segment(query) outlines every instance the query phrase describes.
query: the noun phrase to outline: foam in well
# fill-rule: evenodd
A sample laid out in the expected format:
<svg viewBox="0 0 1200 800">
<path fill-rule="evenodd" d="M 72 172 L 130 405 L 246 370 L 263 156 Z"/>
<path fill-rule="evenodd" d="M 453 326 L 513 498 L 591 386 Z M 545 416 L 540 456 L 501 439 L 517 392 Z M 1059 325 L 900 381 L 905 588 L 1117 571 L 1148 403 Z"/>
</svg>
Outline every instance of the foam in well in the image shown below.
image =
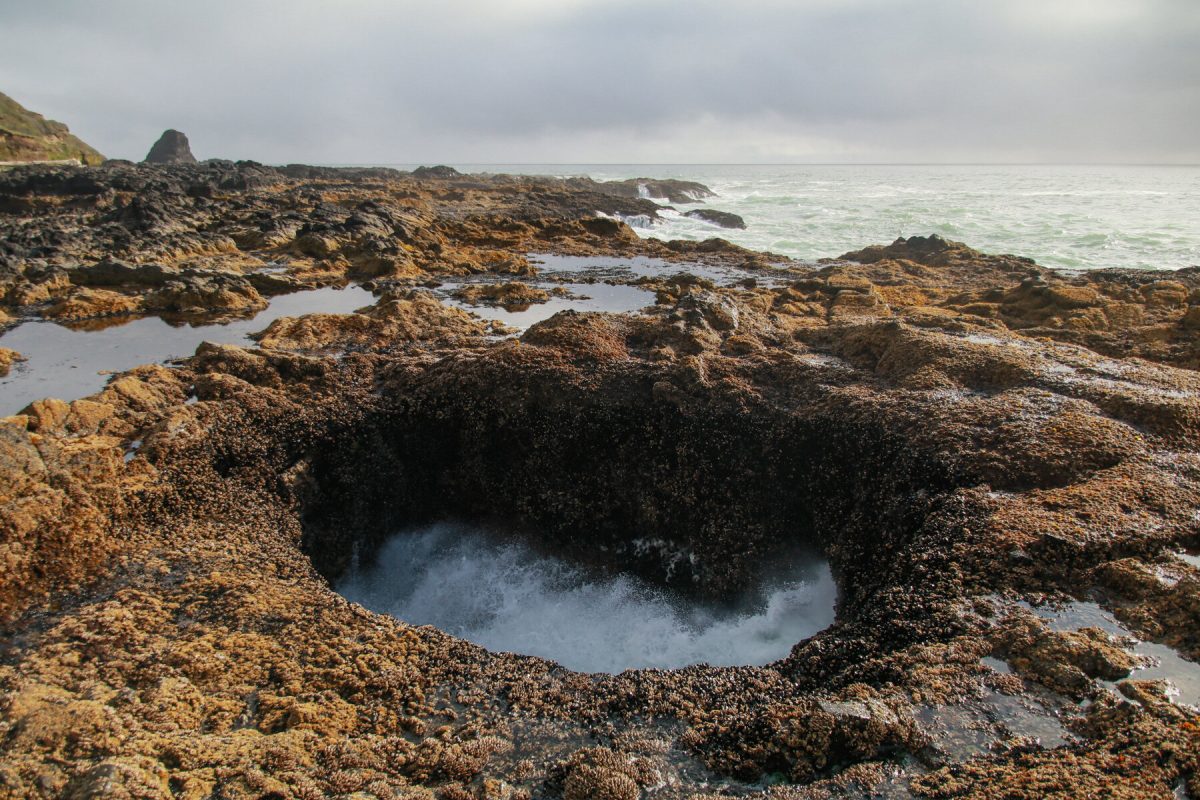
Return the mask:
<svg viewBox="0 0 1200 800">
<path fill-rule="evenodd" d="M 631 576 L 596 577 L 566 562 L 537 553 L 524 544 L 496 539 L 479 530 L 443 523 L 396 536 L 383 546 L 374 565 L 352 572 L 336 587 L 342 595 L 375 611 L 389 614 L 414 625 L 430 625 L 493 650 L 542 656 L 579 671 L 612 673 L 635 668 L 675 668 L 698 663 L 717 665 L 761 665 L 786 657 L 794 644 L 832 624 L 837 590 L 827 564 L 810 564 L 800 578 L 775 584 L 757 607 L 738 613 L 688 604 Z"/>
</svg>

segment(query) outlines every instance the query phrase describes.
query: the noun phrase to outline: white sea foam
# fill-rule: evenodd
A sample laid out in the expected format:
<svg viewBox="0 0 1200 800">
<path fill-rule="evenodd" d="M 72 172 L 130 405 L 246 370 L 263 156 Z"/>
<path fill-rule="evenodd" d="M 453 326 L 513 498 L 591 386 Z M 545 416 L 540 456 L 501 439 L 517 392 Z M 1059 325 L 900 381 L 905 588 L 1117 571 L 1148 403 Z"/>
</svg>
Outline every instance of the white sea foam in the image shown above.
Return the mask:
<svg viewBox="0 0 1200 800">
<path fill-rule="evenodd" d="M 646 176 L 700 181 L 714 190 L 718 197 L 704 199 L 707 207 L 739 214 L 748 228 L 723 230 L 719 235 L 740 245 L 804 259 L 829 257 L 901 236 L 939 234 L 991 253 L 1010 253 L 1033 258 L 1044 266 L 1066 269 L 1121 267 L 1171 269 L 1200 264 L 1200 193 L 1196 190 L 1200 167 L 845 165 L 490 165 L 486 171 L 589 175 L 601 181 Z M 661 212 L 655 225 L 637 229 L 640 235 L 664 239 L 705 239 L 714 235 L 712 227 L 686 217 Z M 467 172 L 481 167 L 458 165 Z"/>
<path fill-rule="evenodd" d="M 654 221 L 649 215 L 641 214 L 636 215 L 618 215 L 618 218 L 631 227 L 639 229 L 651 229 L 654 225 Z"/>
<path fill-rule="evenodd" d="M 684 603 L 627 575 L 598 579 L 571 565 L 536 553 L 523 544 L 501 541 L 478 530 L 450 524 L 441 524 L 396 536 L 384 545 L 374 566 L 353 572 L 335 588 L 348 599 L 413 624 L 428 624 L 488 648 L 546 657 L 578 671 L 613 673 L 632 668 L 674 668 L 701 662 L 716 665 L 765 664 L 786 656 L 794 644 L 832 624 L 836 588 L 827 565 L 809 565 L 804 578 L 782 583 L 769 590 L 762 606 L 745 613 L 721 612 Z"/>
</svg>

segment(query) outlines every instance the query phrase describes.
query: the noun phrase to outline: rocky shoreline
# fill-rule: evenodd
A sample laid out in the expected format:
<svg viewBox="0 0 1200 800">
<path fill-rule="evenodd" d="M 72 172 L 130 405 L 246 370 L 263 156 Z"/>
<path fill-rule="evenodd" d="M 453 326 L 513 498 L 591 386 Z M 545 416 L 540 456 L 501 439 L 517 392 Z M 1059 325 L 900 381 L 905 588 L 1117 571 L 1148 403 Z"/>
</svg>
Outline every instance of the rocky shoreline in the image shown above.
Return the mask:
<svg viewBox="0 0 1200 800">
<path fill-rule="evenodd" d="M 778 797 L 1147 797 L 1200 796 L 1200 719 L 1159 680 L 1138 679 L 1143 659 L 1126 633 L 1200 661 L 1200 569 L 1174 554 L 1200 544 L 1200 270 L 1055 273 L 1020 257 L 985 255 L 960 244 L 919 236 L 807 266 L 714 240 L 670 243 L 638 238 L 620 218 L 657 213 L 648 193 L 681 203 L 703 198 L 695 186 L 608 185 L 589 181 L 203 162 L 197 165 L 22 168 L 0 174 L 0 325 L 31 318 L 78 320 L 157 314 L 208 320 L 251 314 L 272 295 L 357 280 L 379 295 L 362 313 L 280 319 L 260 335 L 258 350 L 206 344 L 180 364 L 140 366 L 85 400 L 39 402 L 0 423 L 0 737 L 0 786 L 14 797 L 591 797 L 614 798 L 751 795 Z M 839 588 L 838 621 L 771 666 L 579 674 L 534 657 L 497 653 L 348 604 L 328 584 L 396 531 L 449 516 L 500 522 L 530 542 L 596 569 L 630 572 L 680 593 L 719 596 L 752 588 L 781 548 L 813 547 L 830 559 Z M 661 258 L 680 270 L 637 280 L 658 302 L 641 314 L 559 313 L 515 337 L 437 299 L 428 287 L 467 275 L 488 279 L 471 302 L 536 304 L 534 253 Z M 688 273 L 701 263 L 737 272 L 726 284 Z"/>
</svg>

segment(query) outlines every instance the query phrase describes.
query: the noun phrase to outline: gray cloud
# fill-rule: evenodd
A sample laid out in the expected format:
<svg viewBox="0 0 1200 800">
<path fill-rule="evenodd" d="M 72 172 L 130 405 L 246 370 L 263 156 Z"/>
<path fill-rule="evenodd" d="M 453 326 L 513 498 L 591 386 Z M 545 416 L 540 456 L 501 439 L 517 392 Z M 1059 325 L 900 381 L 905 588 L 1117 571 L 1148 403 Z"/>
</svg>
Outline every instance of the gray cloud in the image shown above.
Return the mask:
<svg viewBox="0 0 1200 800">
<path fill-rule="evenodd" d="M 519 0 L 416 2 L 219 2 L 196 4 L 46 0 L 0 10 L 0 90 L 56 119 L 111 156 L 140 158 L 164 127 L 186 130 L 198 155 L 332 163 L 481 162 L 1044 160 L 1153 162 L 1200 161 L 1200 64 L 1193 45 L 1200 37 L 1200 5 L 1193 0 L 926 0 L 813 0 L 794 2 L 686 0 Z"/>
</svg>

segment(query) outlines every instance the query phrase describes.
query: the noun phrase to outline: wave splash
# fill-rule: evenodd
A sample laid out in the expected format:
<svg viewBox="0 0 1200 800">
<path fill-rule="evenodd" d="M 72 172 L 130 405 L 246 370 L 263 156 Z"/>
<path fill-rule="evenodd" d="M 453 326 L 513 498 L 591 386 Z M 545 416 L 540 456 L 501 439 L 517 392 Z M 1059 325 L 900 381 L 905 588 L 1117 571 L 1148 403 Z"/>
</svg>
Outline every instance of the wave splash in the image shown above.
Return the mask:
<svg viewBox="0 0 1200 800">
<path fill-rule="evenodd" d="M 335 589 L 349 600 L 415 625 L 427 624 L 490 649 L 545 657 L 577 671 L 614 673 L 635 668 L 675 668 L 701 663 L 724 666 L 766 664 L 786 656 L 793 645 L 833 623 L 836 588 L 827 564 L 810 564 L 803 578 L 777 584 L 764 593 L 766 600 L 754 609 L 740 613 L 685 604 L 635 578 L 624 576 L 597 578 L 572 565 L 538 553 L 520 543 L 500 541 L 475 528 L 443 523 L 396 536 L 383 546 L 374 565 L 352 571 Z"/>
</svg>

